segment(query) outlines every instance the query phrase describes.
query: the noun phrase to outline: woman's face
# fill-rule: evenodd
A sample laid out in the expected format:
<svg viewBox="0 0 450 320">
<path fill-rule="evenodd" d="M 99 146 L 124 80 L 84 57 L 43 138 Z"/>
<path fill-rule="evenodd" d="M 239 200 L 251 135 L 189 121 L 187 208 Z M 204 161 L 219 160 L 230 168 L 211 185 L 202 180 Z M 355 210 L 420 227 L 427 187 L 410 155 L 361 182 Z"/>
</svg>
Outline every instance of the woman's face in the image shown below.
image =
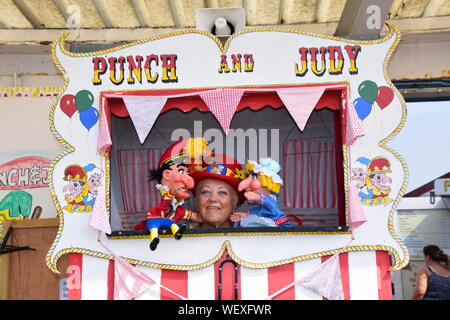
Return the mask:
<svg viewBox="0 0 450 320">
<path fill-rule="evenodd" d="M 213 179 L 206 179 L 201 181 L 196 189 L 196 194 L 197 210 L 204 221 L 203 223 L 203 227 L 231 227 L 232 223 L 230 220 L 230 216 L 236 207 L 237 199 L 237 195 L 234 189 L 228 184 L 219 180 Z"/>
</svg>

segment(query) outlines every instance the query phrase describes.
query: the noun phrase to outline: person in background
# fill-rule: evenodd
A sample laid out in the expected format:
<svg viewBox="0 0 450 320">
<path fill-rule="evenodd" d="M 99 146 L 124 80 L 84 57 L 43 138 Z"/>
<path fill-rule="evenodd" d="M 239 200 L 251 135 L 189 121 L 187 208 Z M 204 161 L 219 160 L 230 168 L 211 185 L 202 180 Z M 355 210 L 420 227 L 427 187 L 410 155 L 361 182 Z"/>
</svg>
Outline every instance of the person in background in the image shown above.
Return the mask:
<svg viewBox="0 0 450 320">
<path fill-rule="evenodd" d="M 429 245 L 423 248 L 423 251 L 425 266 L 420 269 L 416 279 L 416 286 L 411 300 L 450 300 L 450 279 L 449 260 L 447 255 L 436 245 Z"/>
</svg>

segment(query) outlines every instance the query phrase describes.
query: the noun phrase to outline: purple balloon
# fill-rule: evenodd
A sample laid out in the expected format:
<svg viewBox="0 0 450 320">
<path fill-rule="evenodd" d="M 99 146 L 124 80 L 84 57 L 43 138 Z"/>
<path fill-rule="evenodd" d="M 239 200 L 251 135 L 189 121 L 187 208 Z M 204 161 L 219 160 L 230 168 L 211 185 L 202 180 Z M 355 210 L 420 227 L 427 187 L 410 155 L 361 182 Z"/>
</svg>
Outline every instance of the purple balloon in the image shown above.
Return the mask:
<svg viewBox="0 0 450 320">
<path fill-rule="evenodd" d="M 362 120 L 364 120 L 370 113 L 373 105 L 361 97 L 354 100 L 353 105 L 357 113 L 358 117 Z"/>
<path fill-rule="evenodd" d="M 88 131 L 96 124 L 99 118 L 99 113 L 96 108 L 91 107 L 83 111 L 79 112 L 80 121 L 85 127 Z"/>
</svg>

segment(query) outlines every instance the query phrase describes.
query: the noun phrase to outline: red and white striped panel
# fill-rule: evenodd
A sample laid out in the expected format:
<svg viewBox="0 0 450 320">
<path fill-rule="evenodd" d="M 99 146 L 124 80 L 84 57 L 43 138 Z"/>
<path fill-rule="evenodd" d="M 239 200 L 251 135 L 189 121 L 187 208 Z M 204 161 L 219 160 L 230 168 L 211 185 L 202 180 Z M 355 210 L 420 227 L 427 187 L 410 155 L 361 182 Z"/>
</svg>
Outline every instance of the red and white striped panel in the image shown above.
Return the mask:
<svg viewBox="0 0 450 320">
<path fill-rule="evenodd" d="M 388 253 L 383 251 L 371 251 L 369 252 L 356 252 L 340 254 L 339 258 L 345 299 L 358 300 L 388 300 L 392 299 L 391 279 L 389 270 L 390 262 Z M 277 291 L 300 278 L 325 261 L 328 257 L 319 258 L 265 269 L 254 269 L 238 266 L 237 270 L 238 280 L 238 300 L 263 300 Z M 188 299 L 197 300 L 214 300 L 218 298 L 218 269 L 224 257 L 213 265 L 199 270 L 191 271 L 178 271 L 164 270 L 142 267 L 137 267 L 155 281 L 165 287 Z M 71 254 L 70 260 L 71 268 L 81 270 L 81 281 L 68 281 L 80 285 L 69 287 L 69 299 L 104 300 L 112 299 L 114 290 L 114 261 L 78 254 Z M 295 285 L 272 299 L 277 300 L 320 300 L 325 299 L 316 293 L 299 285 Z M 223 264 L 222 278 L 222 300 L 234 299 L 235 294 L 234 285 L 235 269 L 231 263 Z M 139 296 L 137 300 L 168 300 L 180 298 L 155 284 L 151 289 Z"/>
<path fill-rule="evenodd" d="M 284 142 L 283 149 L 283 178 L 284 182 L 283 186 L 284 208 L 336 208 L 338 199 L 336 177 L 336 166 L 335 147 L 333 142 L 322 142 L 306 140 L 295 140 Z"/>
<path fill-rule="evenodd" d="M 117 158 L 121 185 L 123 206 L 125 212 L 136 213 L 134 212 L 145 211 L 159 203 L 160 199 L 160 195 L 156 188 L 157 181 L 149 181 L 149 176 L 150 170 L 157 168 L 160 155 L 163 150 L 155 149 L 150 150 L 121 150 L 117 152 Z"/>
</svg>

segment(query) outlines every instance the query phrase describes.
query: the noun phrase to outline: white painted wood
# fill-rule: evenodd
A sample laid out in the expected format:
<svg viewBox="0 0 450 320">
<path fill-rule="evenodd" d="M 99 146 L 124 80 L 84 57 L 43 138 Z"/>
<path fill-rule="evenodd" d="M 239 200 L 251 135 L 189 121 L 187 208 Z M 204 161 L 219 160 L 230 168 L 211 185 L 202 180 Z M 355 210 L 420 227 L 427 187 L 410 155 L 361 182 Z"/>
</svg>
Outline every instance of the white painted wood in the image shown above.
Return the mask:
<svg viewBox="0 0 450 320">
<path fill-rule="evenodd" d="M 268 269 L 252 269 L 244 267 L 241 267 L 241 300 L 265 300 L 268 296 Z"/>
<path fill-rule="evenodd" d="M 108 270 L 109 260 L 90 256 L 86 255 L 83 255 L 82 278 L 82 287 L 81 300 L 107 300 L 108 296 Z"/>
<path fill-rule="evenodd" d="M 188 300 L 214 300 L 215 296 L 214 269 L 214 265 L 198 270 L 188 272 Z"/>
<path fill-rule="evenodd" d="M 348 254 L 350 291 L 350 300 L 378 300 L 378 280 L 376 260 L 376 251 L 368 251 L 366 252 L 352 252 Z"/>
</svg>

